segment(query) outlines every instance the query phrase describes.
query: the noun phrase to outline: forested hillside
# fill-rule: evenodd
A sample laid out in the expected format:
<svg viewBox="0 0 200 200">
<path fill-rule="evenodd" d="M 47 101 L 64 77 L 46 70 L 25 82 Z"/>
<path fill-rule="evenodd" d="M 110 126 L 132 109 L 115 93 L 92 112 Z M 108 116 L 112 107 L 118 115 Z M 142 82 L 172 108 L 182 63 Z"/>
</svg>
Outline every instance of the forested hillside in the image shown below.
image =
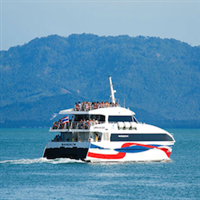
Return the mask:
<svg viewBox="0 0 200 200">
<path fill-rule="evenodd" d="M 109 100 L 109 85 L 108 76 L 111 75 L 114 85 L 114 89 L 117 90 L 116 97 L 119 104 L 130 108 L 135 112 L 138 120 L 157 125 L 169 126 L 200 127 L 200 47 L 193 47 L 185 43 L 172 39 L 163 39 L 152 37 L 144 37 L 140 36 L 136 37 L 123 36 L 113 37 L 101 37 L 89 34 L 74 34 L 67 37 L 62 37 L 55 35 L 42 38 L 37 38 L 24 45 L 10 48 L 9 51 L 0 51 L 1 87 L 1 127 L 9 126 L 13 127 L 28 126 L 47 126 L 53 122 L 50 119 L 52 114 L 64 109 L 74 106 L 75 101 L 102 101 Z"/>
</svg>

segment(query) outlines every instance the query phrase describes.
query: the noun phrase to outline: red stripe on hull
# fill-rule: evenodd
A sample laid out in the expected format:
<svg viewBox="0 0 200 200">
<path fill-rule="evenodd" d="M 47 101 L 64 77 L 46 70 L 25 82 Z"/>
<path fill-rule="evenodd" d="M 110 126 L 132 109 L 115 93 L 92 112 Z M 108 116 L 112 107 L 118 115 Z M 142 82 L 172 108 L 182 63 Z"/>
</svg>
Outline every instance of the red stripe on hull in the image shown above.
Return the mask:
<svg viewBox="0 0 200 200">
<path fill-rule="evenodd" d="M 101 159 L 121 159 L 125 157 L 126 153 L 121 153 L 121 152 L 117 154 L 113 155 L 114 154 L 101 154 L 93 153 L 89 152 L 88 155 L 90 157 Z"/>
</svg>

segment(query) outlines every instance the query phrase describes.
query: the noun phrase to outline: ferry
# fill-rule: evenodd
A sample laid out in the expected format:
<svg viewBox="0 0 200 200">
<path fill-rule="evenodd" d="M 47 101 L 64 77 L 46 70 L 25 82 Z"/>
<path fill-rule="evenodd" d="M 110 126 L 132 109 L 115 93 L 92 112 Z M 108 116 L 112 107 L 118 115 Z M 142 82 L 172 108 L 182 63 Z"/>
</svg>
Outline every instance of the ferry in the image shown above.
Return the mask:
<svg viewBox="0 0 200 200">
<path fill-rule="evenodd" d="M 64 116 L 59 121 L 55 122 L 49 131 L 57 134 L 54 139 L 48 142 L 42 156 L 48 159 L 65 158 L 80 160 L 87 162 L 118 162 L 133 161 L 137 162 L 156 161 L 165 161 L 170 160 L 170 155 L 172 151 L 172 148 L 175 142 L 173 135 L 162 129 L 152 125 L 138 122 L 135 117 L 135 113 L 129 109 L 122 107 L 117 103 L 114 95 L 116 91 L 114 91 L 111 77 L 109 75 L 110 93 L 111 102 L 80 102 L 76 103 L 74 108 L 59 111 L 59 115 Z"/>
</svg>

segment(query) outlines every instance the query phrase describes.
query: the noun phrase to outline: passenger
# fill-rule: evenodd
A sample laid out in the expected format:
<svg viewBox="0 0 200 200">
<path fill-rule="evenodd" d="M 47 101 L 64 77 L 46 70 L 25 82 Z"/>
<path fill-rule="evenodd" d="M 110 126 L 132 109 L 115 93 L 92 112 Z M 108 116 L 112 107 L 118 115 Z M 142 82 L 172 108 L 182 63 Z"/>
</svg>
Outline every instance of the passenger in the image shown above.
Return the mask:
<svg viewBox="0 0 200 200">
<path fill-rule="evenodd" d="M 89 127 L 89 120 L 87 120 L 84 124 L 85 129 L 88 129 Z"/>
<path fill-rule="evenodd" d="M 79 137 L 79 142 L 82 142 L 80 135 Z"/>
<path fill-rule="evenodd" d="M 63 127 L 63 125 L 61 119 L 59 119 L 59 123 L 58 121 L 59 125 L 59 127 L 57 128 L 62 129 Z"/>
<path fill-rule="evenodd" d="M 94 109 L 94 102 L 92 102 L 91 105 L 91 109 Z"/>
<path fill-rule="evenodd" d="M 89 120 L 89 124 L 90 126 L 94 125 L 93 122 L 93 120 L 91 119 Z"/>
<path fill-rule="evenodd" d="M 117 101 L 116 103 L 115 101 L 115 107 L 119 106 L 118 105 Z"/>
<path fill-rule="evenodd" d="M 93 142 L 94 141 L 92 137 L 93 136 L 91 136 L 90 135 L 89 142 Z"/>
<path fill-rule="evenodd" d="M 92 108 L 92 103 L 90 102 L 88 102 L 89 110 L 93 109 Z"/>
<path fill-rule="evenodd" d="M 93 109 L 97 109 L 97 105 L 94 101 L 93 104 Z"/>
<path fill-rule="evenodd" d="M 80 109 L 80 103 L 79 105 L 80 101 L 78 104 L 76 102 L 75 107 L 76 111 L 79 111 Z"/>
<path fill-rule="evenodd" d="M 97 124 L 95 123 L 95 119 L 92 120 L 92 125 L 93 125 Z"/>
<path fill-rule="evenodd" d="M 104 108 L 104 103 L 102 101 L 100 104 L 100 108 Z"/>
<path fill-rule="evenodd" d="M 98 137 L 98 142 L 102 141 L 101 140 L 101 136 Z"/>
<path fill-rule="evenodd" d="M 81 119 L 78 124 L 78 129 L 82 129 L 83 124 L 83 120 Z"/>
<path fill-rule="evenodd" d="M 114 103 L 110 102 L 110 107 L 114 107 Z"/>
<path fill-rule="evenodd" d="M 87 101 L 85 104 L 85 110 L 88 111 L 89 109 L 89 105 Z"/>
<path fill-rule="evenodd" d="M 106 100 L 104 104 L 104 105 L 106 108 L 110 106 L 110 105 Z"/>
<path fill-rule="evenodd" d="M 82 111 L 85 111 L 85 102 L 82 102 Z"/>
<path fill-rule="evenodd" d="M 75 140 L 73 135 L 72 140 L 73 143 Z"/>
<path fill-rule="evenodd" d="M 99 135 L 95 134 L 95 142 L 99 141 L 98 140 L 98 136 Z"/>
<path fill-rule="evenodd" d="M 81 129 L 83 129 L 85 121 L 86 120 L 82 120 L 81 118 Z"/>
<path fill-rule="evenodd" d="M 78 102 L 78 111 L 82 110 L 81 109 L 81 104 L 82 103 Z"/>
</svg>

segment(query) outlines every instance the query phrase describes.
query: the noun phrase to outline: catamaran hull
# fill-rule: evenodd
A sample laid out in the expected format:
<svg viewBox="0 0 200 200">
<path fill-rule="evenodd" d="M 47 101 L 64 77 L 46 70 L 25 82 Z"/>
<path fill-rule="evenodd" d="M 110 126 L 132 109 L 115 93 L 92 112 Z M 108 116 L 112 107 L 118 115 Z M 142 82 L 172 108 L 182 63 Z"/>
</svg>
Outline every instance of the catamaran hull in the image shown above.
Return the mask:
<svg viewBox="0 0 200 200">
<path fill-rule="evenodd" d="M 98 151 L 90 151 L 87 156 L 85 160 L 84 158 L 85 161 L 96 162 L 124 162 L 131 161 L 138 162 L 157 161 L 170 160 L 170 159 L 166 154 L 166 153 L 161 150 L 154 149 L 150 149 L 150 150 L 138 152 L 139 151 L 134 151 L 130 153 L 120 153 L 113 150 L 105 151 L 102 150 Z"/>
<path fill-rule="evenodd" d="M 82 160 L 86 158 L 90 144 L 89 142 L 82 142 L 84 143 L 78 142 L 48 142 L 45 148 L 43 155 L 43 157 L 45 157 L 48 159 L 63 158 L 80 159 Z"/>
<path fill-rule="evenodd" d="M 103 143 L 77 142 L 73 143 L 53 142 L 48 142 L 43 155 L 48 159 L 63 158 L 78 159 L 83 160 L 89 162 L 120 162 L 133 161 L 137 162 L 170 160 L 170 156 L 172 149 L 172 144 L 156 144 L 156 145 L 136 143 L 117 143 L 113 144 L 114 149 L 108 148 L 108 144 L 106 142 L 103 146 Z"/>
</svg>

